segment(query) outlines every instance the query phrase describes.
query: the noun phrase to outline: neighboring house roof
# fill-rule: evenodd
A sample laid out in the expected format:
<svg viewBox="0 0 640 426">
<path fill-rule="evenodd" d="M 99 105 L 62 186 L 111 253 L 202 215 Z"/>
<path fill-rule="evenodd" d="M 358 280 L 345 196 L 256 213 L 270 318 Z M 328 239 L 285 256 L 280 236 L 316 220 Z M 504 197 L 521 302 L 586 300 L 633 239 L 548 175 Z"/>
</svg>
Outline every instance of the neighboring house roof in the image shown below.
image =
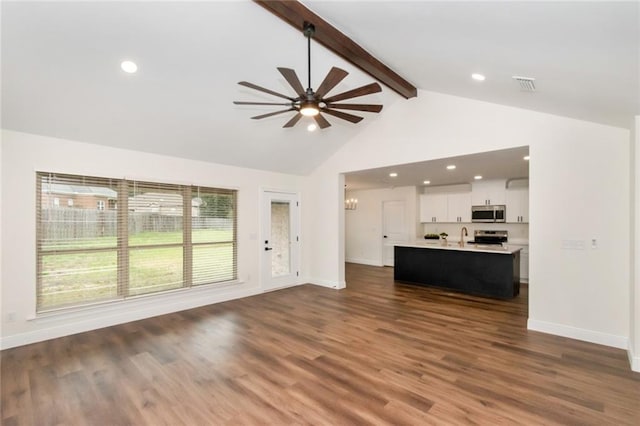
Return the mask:
<svg viewBox="0 0 640 426">
<path fill-rule="evenodd" d="M 177 194 L 165 193 L 158 193 L 148 192 L 129 197 L 128 205 L 129 209 L 137 209 L 150 207 L 152 203 L 159 207 L 175 207 L 177 208 L 182 206 L 182 196 Z M 198 207 L 201 205 L 202 201 L 196 198 L 194 198 L 191 203 L 192 207 Z"/>
<path fill-rule="evenodd" d="M 43 183 L 42 188 L 43 193 L 71 195 L 100 196 L 112 199 L 117 199 L 117 192 L 108 188 L 96 186 L 72 185 L 68 184 L 48 183 Z"/>
</svg>

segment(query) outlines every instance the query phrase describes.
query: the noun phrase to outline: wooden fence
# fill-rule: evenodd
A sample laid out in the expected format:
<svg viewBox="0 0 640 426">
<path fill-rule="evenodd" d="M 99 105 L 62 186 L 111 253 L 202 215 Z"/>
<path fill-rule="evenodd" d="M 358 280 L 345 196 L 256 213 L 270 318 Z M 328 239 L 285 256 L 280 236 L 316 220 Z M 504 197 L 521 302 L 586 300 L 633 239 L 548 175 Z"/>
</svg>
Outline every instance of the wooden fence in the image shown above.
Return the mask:
<svg viewBox="0 0 640 426">
<path fill-rule="evenodd" d="M 67 208 L 43 208 L 41 212 L 42 236 L 44 240 L 82 239 L 102 237 L 117 237 L 117 210 L 98 210 Z M 160 215 L 156 213 L 140 212 L 128 212 L 128 227 L 130 235 L 145 232 L 177 232 L 183 229 L 183 216 Z M 192 229 L 216 229 L 227 230 L 232 228 L 234 220 L 225 218 L 197 217 L 192 217 Z"/>
</svg>

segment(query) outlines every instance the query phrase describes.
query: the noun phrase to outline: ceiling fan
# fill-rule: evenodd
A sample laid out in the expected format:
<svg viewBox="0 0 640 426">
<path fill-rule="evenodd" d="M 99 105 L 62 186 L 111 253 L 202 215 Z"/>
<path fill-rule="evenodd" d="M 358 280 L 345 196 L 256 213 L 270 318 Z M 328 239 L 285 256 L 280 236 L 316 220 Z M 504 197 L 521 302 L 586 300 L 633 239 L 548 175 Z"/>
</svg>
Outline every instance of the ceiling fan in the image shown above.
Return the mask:
<svg viewBox="0 0 640 426">
<path fill-rule="evenodd" d="M 297 113 L 282 127 L 287 128 L 292 127 L 304 116 L 313 117 L 319 127 L 323 129 L 332 126 L 321 113 L 331 115 L 355 123 L 359 122 L 364 118 L 338 110 L 352 110 L 379 113 L 383 105 L 367 104 L 360 104 L 338 103 L 344 100 L 379 92 L 381 91 L 380 85 L 376 82 L 332 96 L 326 97 L 329 92 L 347 76 L 348 72 L 336 67 L 331 69 L 315 92 L 311 87 L 311 72 L 310 41 L 315 32 L 315 28 L 312 23 L 304 22 L 303 33 L 307 39 L 308 49 L 308 89 L 304 89 L 296 73 L 293 69 L 279 67 L 278 70 L 296 93 L 298 97 L 291 97 L 242 80 L 237 84 L 263 92 L 290 101 L 285 103 L 265 102 L 256 102 L 234 101 L 235 105 L 262 105 L 289 106 L 287 109 L 251 117 L 253 119 L 260 119 L 292 111 Z"/>
</svg>

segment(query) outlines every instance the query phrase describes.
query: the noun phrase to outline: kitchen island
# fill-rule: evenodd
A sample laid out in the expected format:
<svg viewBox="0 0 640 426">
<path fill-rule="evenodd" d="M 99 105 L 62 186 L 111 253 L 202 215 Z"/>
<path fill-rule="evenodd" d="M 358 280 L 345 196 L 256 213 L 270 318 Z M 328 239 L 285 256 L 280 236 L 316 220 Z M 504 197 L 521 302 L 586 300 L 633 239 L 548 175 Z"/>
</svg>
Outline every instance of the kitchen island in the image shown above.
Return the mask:
<svg viewBox="0 0 640 426">
<path fill-rule="evenodd" d="M 520 268 L 520 248 L 512 248 L 499 246 L 466 245 L 462 246 L 456 243 L 440 244 L 415 243 L 398 245 L 394 246 L 394 280 L 423 285 L 441 287 L 471 294 L 499 298 L 513 298 L 519 294 L 520 280 L 519 274 Z"/>
</svg>

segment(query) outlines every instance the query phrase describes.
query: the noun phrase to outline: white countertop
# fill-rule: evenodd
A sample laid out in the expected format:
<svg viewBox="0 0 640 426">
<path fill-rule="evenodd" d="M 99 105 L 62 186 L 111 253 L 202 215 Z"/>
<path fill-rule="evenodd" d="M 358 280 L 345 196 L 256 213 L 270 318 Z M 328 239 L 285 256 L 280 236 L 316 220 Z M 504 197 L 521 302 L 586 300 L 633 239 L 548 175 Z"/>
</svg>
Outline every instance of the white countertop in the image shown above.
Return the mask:
<svg viewBox="0 0 640 426">
<path fill-rule="evenodd" d="M 465 243 L 465 245 L 461 247 L 458 242 L 449 242 L 445 246 L 441 241 L 435 240 L 425 240 L 425 242 L 420 241 L 415 243 L 408 243 L 394 244 L 403 247 L 424 248 L 429 249 L 452 250 L 463 251 L 480 252 L 504 254 L 513 254 L 521 250 L 521 247 L 510 247 L 507 243 L 506 247 L 495 245 L 487 245 L 471 244 Z"/>
</svg>

